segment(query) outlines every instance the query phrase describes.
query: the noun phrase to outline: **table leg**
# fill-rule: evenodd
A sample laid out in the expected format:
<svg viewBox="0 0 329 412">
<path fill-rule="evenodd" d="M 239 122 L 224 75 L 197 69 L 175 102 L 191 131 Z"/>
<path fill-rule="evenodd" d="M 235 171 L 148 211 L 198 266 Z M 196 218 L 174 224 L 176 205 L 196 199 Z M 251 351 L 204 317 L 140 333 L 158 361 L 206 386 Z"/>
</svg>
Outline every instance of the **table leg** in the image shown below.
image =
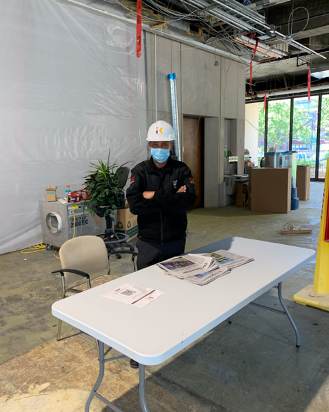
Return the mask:
<svg viewBox="0 0 329 412">
<path fill-rule="evenodd" d="M 145 366 L 140 364 L 139 367 L 139 391 L 140 401 L 142 409 L 143 412 L 149 412 L 146 402 L 145 395 Z"/>
<path fill-rule="evenodd" d="M 99 399 L 113 410 L 116 412 L 123 412 L 121 409 L 117 408 L 114 404 L 110 402 L 98 393 L 97 392 L 98 389 L 102 381 L 104 374 L 104 366 L 105 362 L 113 361 L 114 360 L 121 359 L 125 357 L 124 355 L 107 359 L 105 359 L 104 354 L 104 343 L 100 341 L 98 341 L 99 355 L 99 375 L 97 380 L 87 400 L 85 407 L 85 412 L 89 412 L 90 404 L 94 397 L 96 397 Z"/>
<path fill-rule="evenodd" d="M 99 375 L 97 380 L 89 396 L 85 406 L 85 412 L 89 412 L 90 405 L 92 400 L 96 395 L 96 393 L 101 383 L 104 376 L 104 343 L 100 341 L 98 342 L 99 356 Z"/>
<path fill-rule="evenodd" d="M 278 284 L 278 296 L 281 304 L 295 332 L 296 338 L 296 347 L 299 348 L 300 346 L 300 337 L 299 332 L 288 310 L 283 301 L 282 296 L 282 282 L 281 282 L 279 283 Z"/>
<path fill-rule="evenodd" d="M 104 343 L 100 341 L 97 341 L 99 350 L 99 375 L 97 380 L 87 400 L 85 407 L 85 412 L 90 412 L 90 405 L 94 397 L 96 397 L 116 412 L 124 412 L 112 403 L 99 394 L 97 391 L 101 383 L 104 376 L 104 364 L 107 362 L 124 358 L 127 357 L 124 355 L 105 359 L 104 352 Z M 143 412 L 149 412 L 147 406 L 145 396 L 145 366 L 140 364 L 139 369 L 139 389 L 140 401 Z"/>
</svg>

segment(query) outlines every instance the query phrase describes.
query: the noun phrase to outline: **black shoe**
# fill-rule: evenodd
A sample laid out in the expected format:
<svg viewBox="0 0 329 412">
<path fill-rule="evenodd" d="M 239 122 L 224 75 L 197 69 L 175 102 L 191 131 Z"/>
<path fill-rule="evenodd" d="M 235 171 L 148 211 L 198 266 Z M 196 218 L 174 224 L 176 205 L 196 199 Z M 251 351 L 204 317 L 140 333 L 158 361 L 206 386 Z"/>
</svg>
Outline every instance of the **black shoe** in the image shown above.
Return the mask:
<svg viewBox="0 0 329 412">
<path fill-rule="evenodd" d="M 139 367 L 139 363 L 137 362 L 132 359 L 130 359 L 130 364 L 131 368 L 136 369 L 140 368 Z"/>
</svg>

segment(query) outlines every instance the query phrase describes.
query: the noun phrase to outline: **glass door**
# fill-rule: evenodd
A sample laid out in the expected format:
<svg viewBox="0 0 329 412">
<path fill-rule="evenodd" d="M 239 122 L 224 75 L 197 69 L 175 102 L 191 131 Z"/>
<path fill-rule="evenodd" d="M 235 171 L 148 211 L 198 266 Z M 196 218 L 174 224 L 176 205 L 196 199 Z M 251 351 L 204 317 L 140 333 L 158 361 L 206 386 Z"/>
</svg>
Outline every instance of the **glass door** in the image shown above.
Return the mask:
<svg viewBox="0 0 329 412">
<path fill-rule="evenodd" d="M 267 152 L 271 149 L 277 151 L 289 151 L 289 142 L 290 120 L 290 111 L 291 99 L 286 99 L 284 100 L 274 100 L 268 102 L 268 122 L 267 145 Z"/>
<path fill-rule="evenodd" d="M 260 162 L 263 156 L 264 156 L 265 138 L 265 113 L 263 104 L 258 104 L 258 154 L 258 160 L 257 164 L 259 168 L 260 166 Z"/>
<path fill-rule="evenodd" d="M 312 96 L 310 101 L 308 101 L 308 97 L 294 98 L 293 117 L 292 148 L 292 150 L 297 151 L 297 164 L 303 165 L 303 164 L 311 166 L 311 178 L 316 178 L 316 158 L 317 136 L 318 108 L 318 96 Z"/>
</svg>

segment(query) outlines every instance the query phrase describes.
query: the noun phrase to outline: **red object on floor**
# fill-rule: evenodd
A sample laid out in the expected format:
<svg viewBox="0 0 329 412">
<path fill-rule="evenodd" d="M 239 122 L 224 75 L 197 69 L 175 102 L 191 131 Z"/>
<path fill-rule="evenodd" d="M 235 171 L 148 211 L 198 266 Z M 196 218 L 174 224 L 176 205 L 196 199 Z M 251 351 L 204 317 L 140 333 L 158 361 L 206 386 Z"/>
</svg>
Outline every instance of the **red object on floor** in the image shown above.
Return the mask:
<svg viewBox="0 0 329 412">
<path fill-rule="evenodd" d="M 137 11 L 136 30 L 136 54 L 137 58 L 141 57 L 142 52 L 141 51 L 142 31 L 141 27 L 142 25 L 142 0 L 137 0 L 137 6 L 136 13 Z"/>
</svg>

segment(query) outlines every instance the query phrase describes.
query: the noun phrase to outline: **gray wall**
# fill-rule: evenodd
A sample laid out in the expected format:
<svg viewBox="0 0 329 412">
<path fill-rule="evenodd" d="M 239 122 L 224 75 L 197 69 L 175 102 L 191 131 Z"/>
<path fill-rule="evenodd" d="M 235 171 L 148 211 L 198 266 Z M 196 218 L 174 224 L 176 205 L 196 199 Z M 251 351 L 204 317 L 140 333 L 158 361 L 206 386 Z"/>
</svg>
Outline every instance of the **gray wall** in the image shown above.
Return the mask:
<svg viewBox="0 0 329 412">
<path fill-rule="evenodd" d="M 183 115 L 205 117 L 205 197 L 204 201 L 205 207 L 219 207 L 229 203 L 224 193 L 224 127 L 225 119 L 232 119 L 230 130 L 231 148 L 235 149 L 235 155 L 239 155 L 239 173 L 243 173 L 244 130 L 245 126 L 245 66 L 239 62 L 217 56 L 212 53 L 157 35 L 156 42 L 157 104 L 158 120 L 172 121 L 169 82 L 166 77 L 170 73 L 176 73 L 181 141 L 183 136 Z M 146 32 L 147 86 L 150 125 L 156 120 L 155 111 L 155 34 Z M 182 145 L 182 159 L 184 162 L 183 143 Z M 218 66 L 214 66 L 215 60 L 219 62 Z"/>
</svg>

